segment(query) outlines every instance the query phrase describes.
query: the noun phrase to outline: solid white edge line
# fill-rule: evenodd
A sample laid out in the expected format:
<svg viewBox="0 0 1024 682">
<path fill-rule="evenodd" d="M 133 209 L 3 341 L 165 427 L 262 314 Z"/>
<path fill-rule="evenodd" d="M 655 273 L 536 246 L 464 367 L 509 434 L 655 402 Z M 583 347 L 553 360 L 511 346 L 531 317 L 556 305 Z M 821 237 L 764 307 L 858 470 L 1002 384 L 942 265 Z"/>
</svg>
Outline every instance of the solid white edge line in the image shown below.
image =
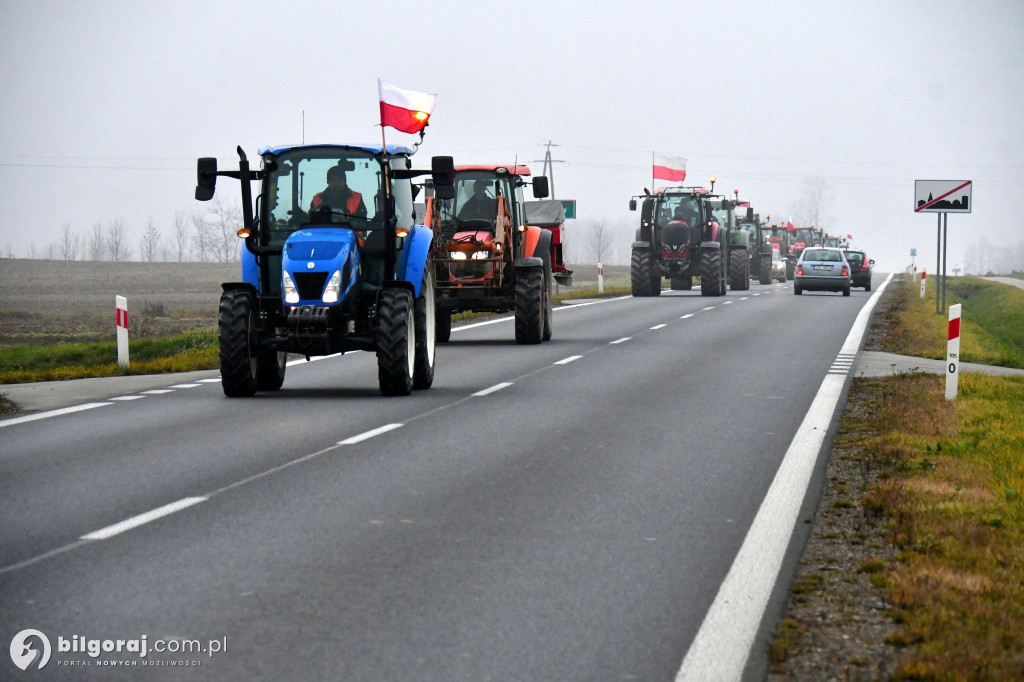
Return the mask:
<svg viewBox="0 0 1024 682">
<path fill-rule="evenodd" d="M 402 427 L 405 424 L 399 423 L 391 423 L 349 438 L 338 442 L 337 445 L 352 445 L 372 438 L 382 434 Z"/>
<path fill-rule="evenodd" d="M 675 681 L 736 680 L 741 678 L 752 648 L 808 488 L 816 461 L 847 377 L 827 374 L 785 455 L 739 551 L 681 665 Z M 859 313 L 842 347 L 842 353 L 858 352 L 871 312 L 892 277 L 888 278 Z"/>
<path fill-rule="evenodd" d="M 99 403 L 88 403 L 71 407 L 48 411 L 0 421 L 0 427 L 5 427 L 52 417 L 83 411 L 114 404 L 110 402 L 101 402 Z"/>
<path fill-rule="evenodd" d="M 584 356 L 578 355 L 574 355 L 555 362 L 552 364 L 557 365 L 564 365 L 570 363 L 583 357 Z"/>
<path fill-rule="evenodd" d="M 189 497 L 144 513 L 80 537 L 84 540 L 99 540 L 106 539 L 175 512 L 205 501 L 208 497 Z"/>
<path fill-rule="evenodd" d="M 503 382 L 471 394 L 474 396 L 485 396 L 503 389 L 513 385 L 512 382 Z"/>
</svg>

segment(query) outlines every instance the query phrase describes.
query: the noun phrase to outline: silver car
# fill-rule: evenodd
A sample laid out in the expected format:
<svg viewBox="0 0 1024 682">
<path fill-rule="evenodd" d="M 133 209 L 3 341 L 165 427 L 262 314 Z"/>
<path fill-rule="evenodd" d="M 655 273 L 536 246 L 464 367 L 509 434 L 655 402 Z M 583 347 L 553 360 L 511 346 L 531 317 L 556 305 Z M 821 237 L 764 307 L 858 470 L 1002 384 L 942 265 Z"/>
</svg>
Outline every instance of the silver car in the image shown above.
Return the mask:
<svg viewBox="0 0 1024 682">
<path fill-rule="evenodd" d="M 841 248 L 810 247 L 804 250 L 799 259 L 796 266 L 794 281 L 794 295 L 800 295 L 805 290 L 841 291 L 844 296 L 849 296 L 851 288 L 851 268 Z"/>
</svg>

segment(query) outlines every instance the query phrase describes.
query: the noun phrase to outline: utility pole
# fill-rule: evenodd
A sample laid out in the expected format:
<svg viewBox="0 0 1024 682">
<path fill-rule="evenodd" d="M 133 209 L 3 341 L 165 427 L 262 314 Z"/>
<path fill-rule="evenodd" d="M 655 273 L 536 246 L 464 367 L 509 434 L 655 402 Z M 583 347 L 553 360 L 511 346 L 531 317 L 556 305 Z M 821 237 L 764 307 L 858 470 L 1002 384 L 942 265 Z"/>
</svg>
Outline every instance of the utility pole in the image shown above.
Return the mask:
<svg viewBox="0 0 1024 682">
<path fill-rule="evenodd" d="M 547 148 L 546 150 L 545 157 L 542 162 L 543 163 L 542 174 L 548 178 L 551 199 L 555 199 L 555 190 L 553 178 L 553 163 L 568 163 L 563 160 L 556 160 L 552 159 L 550 148 L 553 146 L 560 146 L 550 141 L 546 143 L 540 143 Z M 541 160 L 535 160 L 534 162 L 541 162 Z"/>
</svg>

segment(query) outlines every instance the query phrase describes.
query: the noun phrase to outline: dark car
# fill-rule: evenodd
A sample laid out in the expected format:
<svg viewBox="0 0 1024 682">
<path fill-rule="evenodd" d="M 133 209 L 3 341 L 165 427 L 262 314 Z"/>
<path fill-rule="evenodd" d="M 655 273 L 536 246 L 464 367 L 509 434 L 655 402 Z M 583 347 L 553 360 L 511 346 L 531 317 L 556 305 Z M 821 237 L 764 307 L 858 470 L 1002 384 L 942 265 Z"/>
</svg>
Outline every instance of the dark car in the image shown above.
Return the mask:
<svg viewBox="0 0 1024 682">
<path fill-rule="evenodd" d="M 797 263 L 794 280 L 794 294 L 799 295 L 806 290 L 840 291 L 845 296 L 849 296 L 851 286 L 850 267 L 842 250 L 838 248 L 812 247 L 804 250 Z"/>
<path fill-rule="evenodd" d="M 851 286 L 856 287 L 862 287 L 867 291 L 871 291 L 872 267 L 875 262 L 873 259 L 868 259 L 865 252 L 857 250 L 845 250 L 844 254 L 850 266 L 851 272 Z"/>
</svg>

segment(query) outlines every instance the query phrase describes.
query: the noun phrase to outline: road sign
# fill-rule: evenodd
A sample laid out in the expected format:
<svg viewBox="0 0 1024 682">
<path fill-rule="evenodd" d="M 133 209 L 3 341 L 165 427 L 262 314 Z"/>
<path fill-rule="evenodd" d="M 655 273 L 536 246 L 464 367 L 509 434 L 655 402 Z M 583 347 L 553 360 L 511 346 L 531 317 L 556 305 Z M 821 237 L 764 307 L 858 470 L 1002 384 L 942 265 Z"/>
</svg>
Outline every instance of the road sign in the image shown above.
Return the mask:
<svg viewBox="0 0 1024 682">
<path fill-rule="evenodd" d="M 561 200 L 561 203 L 565 212 L 565 219 L 576 219 L 576 200 Z"/>
<path fill-rule="evenodd" d="M 911 258 L 916 257 L 917 253 L 917 249 L 916 248 L 912 248 L 910 251 Z"/>
<path fill-rule="evenodd" d="M 972 180 L 915 180 L 915 212 L 924 213 L 971 213 L 972 191 Z"/>
</svg>

